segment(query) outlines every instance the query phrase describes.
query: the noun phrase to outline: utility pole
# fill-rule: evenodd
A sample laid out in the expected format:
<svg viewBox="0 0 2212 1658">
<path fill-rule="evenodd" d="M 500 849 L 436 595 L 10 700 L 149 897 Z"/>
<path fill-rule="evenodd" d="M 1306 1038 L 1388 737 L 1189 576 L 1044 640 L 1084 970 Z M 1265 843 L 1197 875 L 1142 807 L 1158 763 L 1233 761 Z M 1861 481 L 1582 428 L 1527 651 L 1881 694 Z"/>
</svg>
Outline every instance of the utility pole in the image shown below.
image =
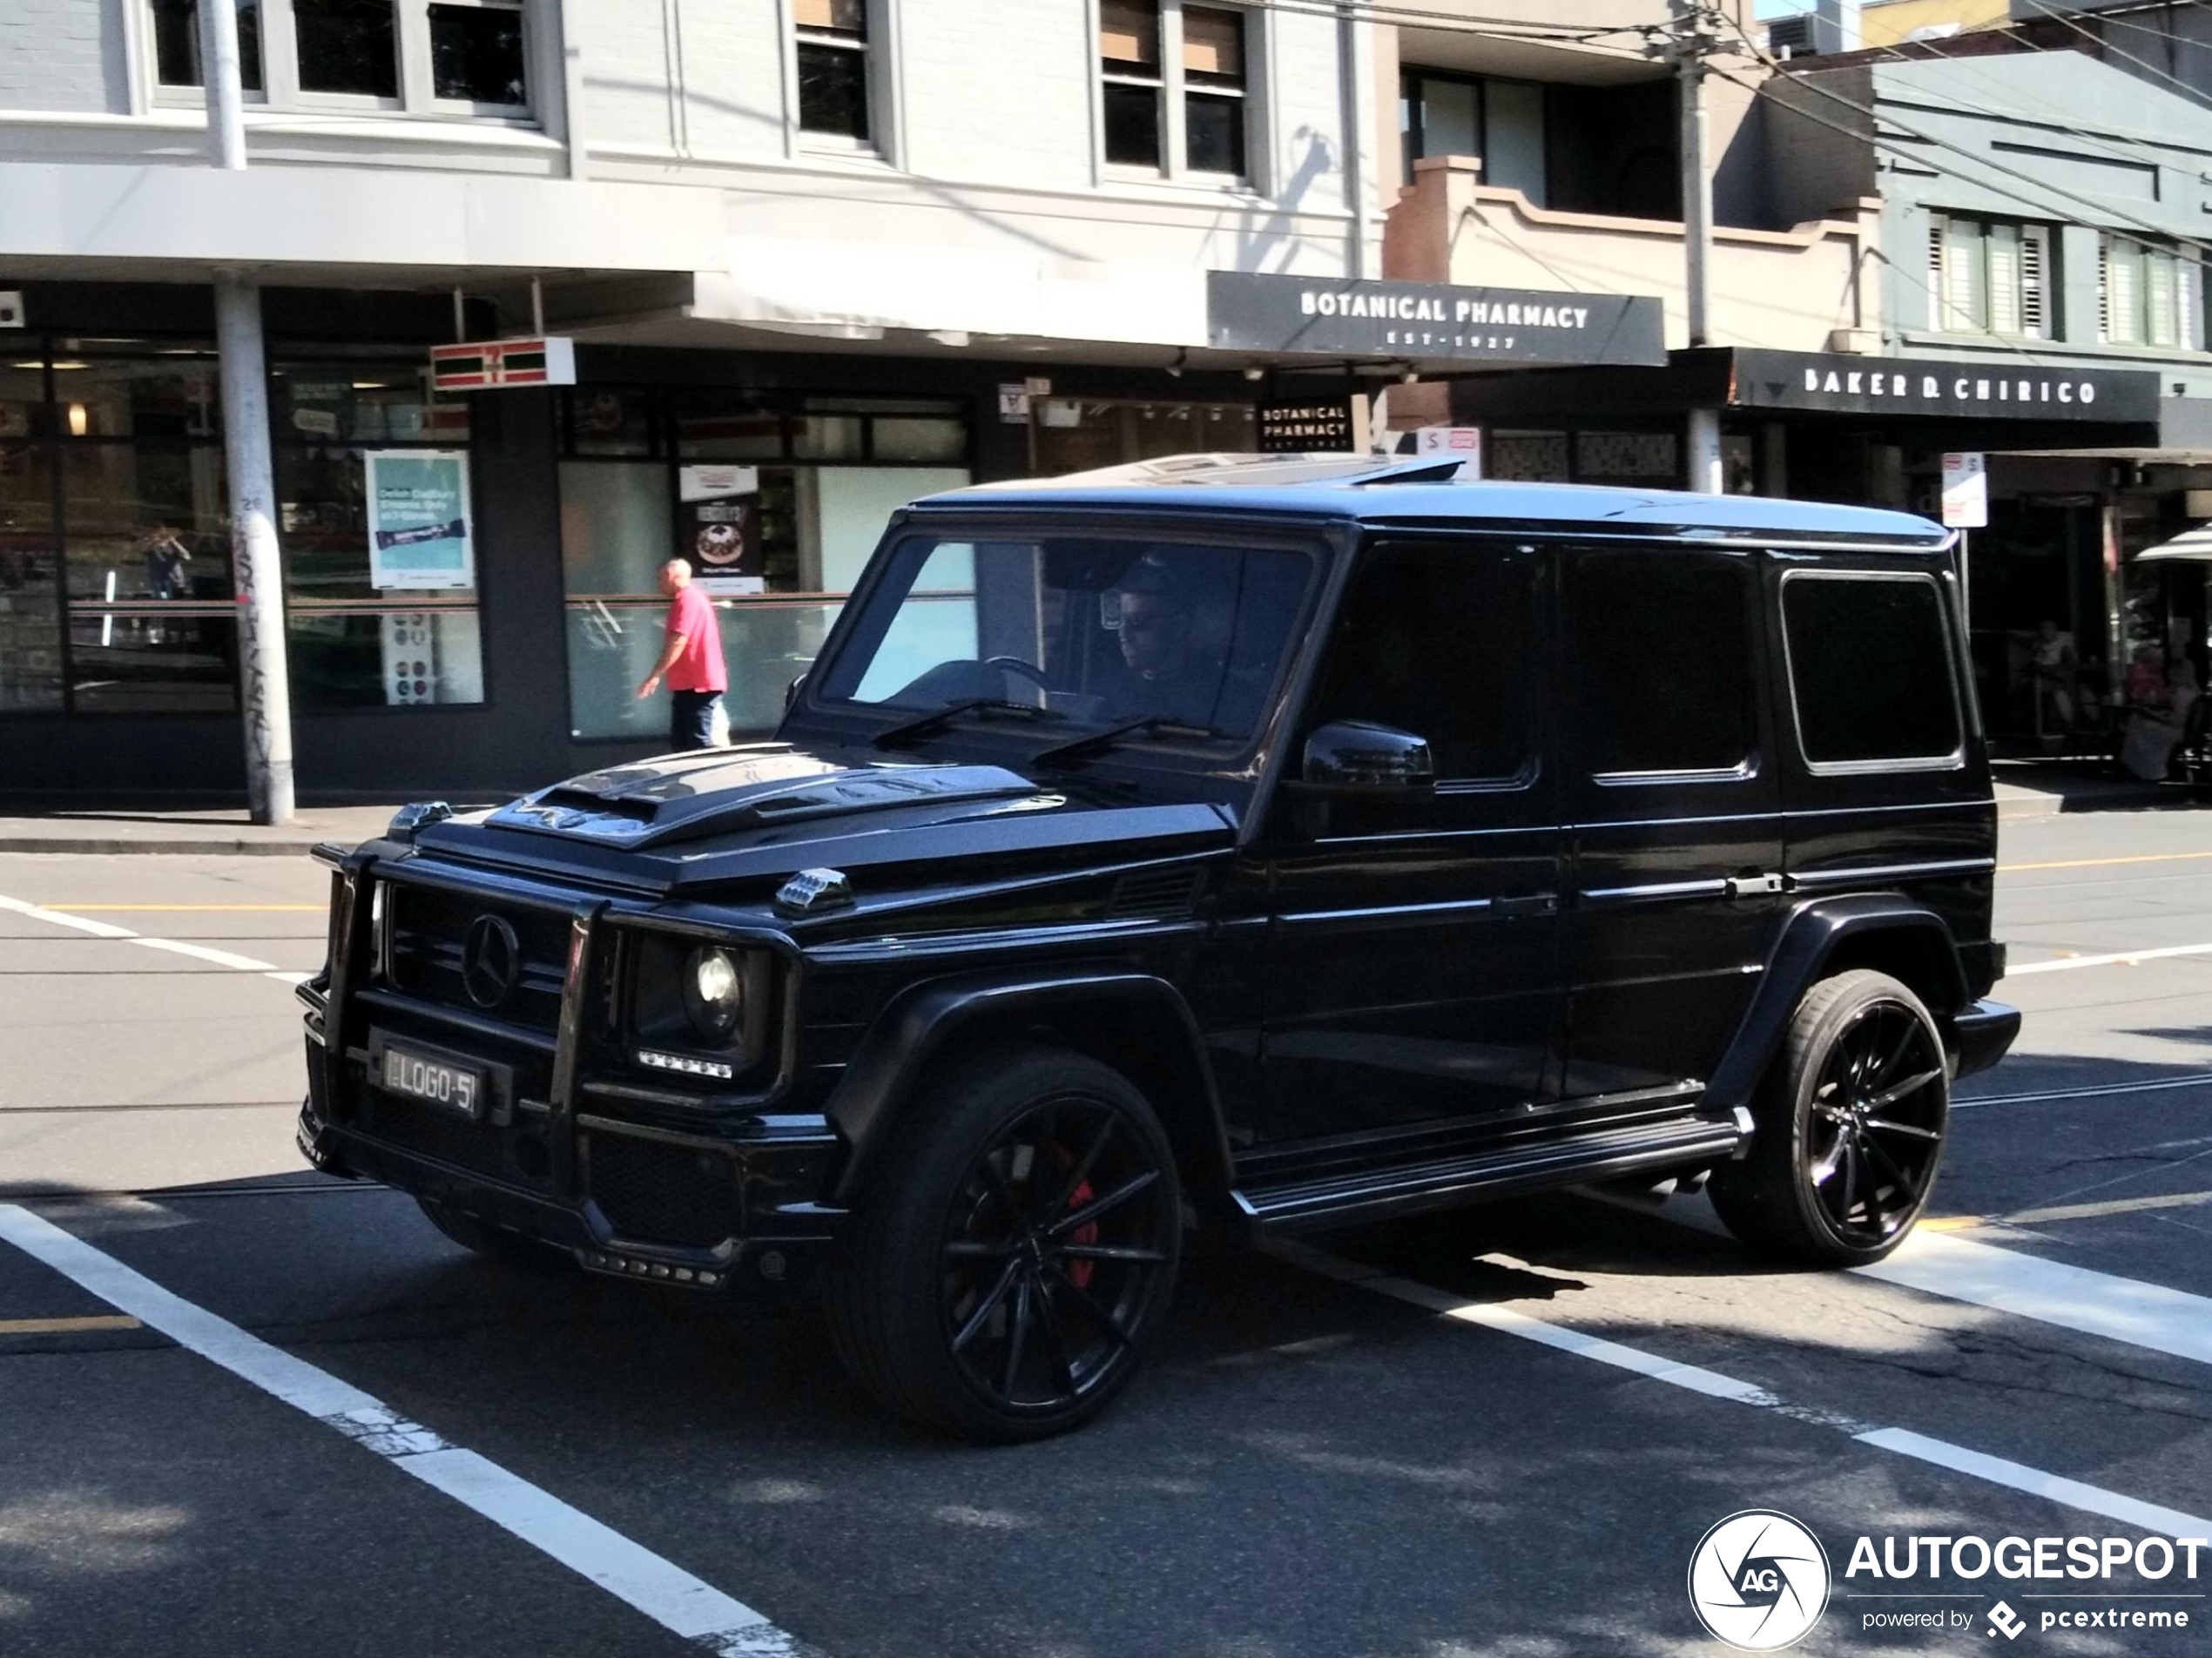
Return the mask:
<svg viewBox="0 0 2212 1658">
<path fill-rule="evenodd" d="M 1674 63 L 1677 78 L 1684 237 L 1686 312 L 1689 347 L 1696 348 L 1710 345 L 1710 266 L 1712 229 L 1712 198 L 1704 93 L 1705 58 L 1719 48 L 1720 17 L 1706 0 L 1670 0 L 1671 30 L 1656 45 L 1656 51 Z M 1723 489 L 1719 408 L 1694 408 L 1688 412 L 1686 436 L 1688 487 L 1696 492 L 1721 494 Z"/>
<path fill-rule="evenodd" d="M 240 688 L 250 815 L 256 825 L 289 822 L 293 813 L 293 768 L 280 556 L 276 525 L 260 285 L 239 271 L 219 268 L 213 275 L 233 581 L 238 598 Z M 211 165 L 225 171 L 243 171 L 246 165 L 236 0 L 200 0 L 198 9 Z"/>
</svg>

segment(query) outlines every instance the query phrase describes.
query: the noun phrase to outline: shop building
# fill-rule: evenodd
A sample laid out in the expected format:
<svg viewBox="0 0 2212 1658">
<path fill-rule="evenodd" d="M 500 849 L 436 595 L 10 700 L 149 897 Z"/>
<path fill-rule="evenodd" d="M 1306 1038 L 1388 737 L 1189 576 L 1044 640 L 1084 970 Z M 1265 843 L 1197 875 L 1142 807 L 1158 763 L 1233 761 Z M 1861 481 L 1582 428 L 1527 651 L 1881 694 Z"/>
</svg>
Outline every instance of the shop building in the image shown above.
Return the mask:
<svg viewBox="0 0 2212 1658">
<path fill-rule="evenodd" d="M 892 506 L 934 489 L 1197 449 L 1261 448 L 1287 411 L 1347 416 L 1375 387 L 1474 362 L 1655 362 L 1661 348 L 1653 304 L 1561 292 L 1558 282 L 1381 283 L 1383 209 L 1401 165 L 1388 60 L 1372 22 L 1308 8 L 1124 0 L 1063 9 L 1001 0 L 829 0 L 646 13 L 613 0 L 358 0 L 346 30 L 296 0 L 245 10 L 248 166 L 209 167 L 192 0 L 48 0 L 32 18 L 0 16 L 0 792 L 235 793 L 244 782 L 226 475 L 208 272 L 239 272 L 262 286 L 298 782 L 302 798 L 500 792 L 656 748 L 666 714 L 632 694 L 659 640 L 656 566 L 703 544 L 742 550 L 716 583 L 738 731 L 764 730 L 831 621 Z M 436 571 L 377 537 L 370 473 L 413 468 L 466 502 L 466 547 Z M 442 394 L 430 384 L 434 346 L 522 337 L 569 342 L 574 381 Z"/>
</svg>

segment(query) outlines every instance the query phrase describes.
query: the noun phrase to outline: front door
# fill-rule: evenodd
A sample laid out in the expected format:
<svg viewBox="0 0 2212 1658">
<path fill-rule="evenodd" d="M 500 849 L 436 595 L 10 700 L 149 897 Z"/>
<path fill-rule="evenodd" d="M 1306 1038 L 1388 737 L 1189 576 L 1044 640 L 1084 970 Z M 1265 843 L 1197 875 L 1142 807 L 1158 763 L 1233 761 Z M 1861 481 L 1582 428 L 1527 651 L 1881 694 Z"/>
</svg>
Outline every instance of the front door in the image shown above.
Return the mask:
<svg viewBox="0 0 2212 1658">
<path fill-rule="evenodd" d="M 1547 752 L 1550 716 L 1540 691 L 1551 614 L 1548 554 L 1501 543 L 1436 536 L 1371 543 L 1359 553 L 1290 765 L 1295 777 L 1305 734 L 1331 720 L 1363 720 L 1416 733 L 1432 745 L 1438 780 L 1433 794 L 1316 797 L 1279 792 L 1255 853 L 1265 868 L 1272 939 L 1264 994 L 1263 1063 L 1267 1106 L 1261 1137 L 1272 1142 L 1352 1135 L 1390 1139 L 1514 1121 L 1554 1094 L 1561 994 L 1558 898 L 1560 841 Z"/>
<path fill-rule="evenodd" d="M 1776 765 L 1761 595 L 1755 556 L 1694 551 L 1676 544 L 1647 549 L 1575 549 L 1567 556 L 1560 703 L 1568 712 L 1561 758 L 1568 805 L 1569 1006 L 1566 1095 L 1588 1110 L 1634 1109 L 1639 1096 L 1687 1095 L 1711 1074 L 1748 1005 L 1781 908 L 1783 823 Z"/>
</svg>

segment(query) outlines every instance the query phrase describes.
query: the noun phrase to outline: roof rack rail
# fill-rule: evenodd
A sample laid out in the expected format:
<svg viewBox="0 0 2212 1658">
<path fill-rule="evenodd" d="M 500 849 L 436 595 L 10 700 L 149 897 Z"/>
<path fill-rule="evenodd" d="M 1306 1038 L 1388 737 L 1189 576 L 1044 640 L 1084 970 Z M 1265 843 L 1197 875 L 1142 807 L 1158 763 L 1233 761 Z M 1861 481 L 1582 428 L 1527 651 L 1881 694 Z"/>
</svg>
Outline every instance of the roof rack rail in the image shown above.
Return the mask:
<svg viewBox="0 0 2212 1658">
<path fill-rule="evenodd" d="M 1447 482 L 1457 475 L 1462 457 L 1416 457 L 1332 452 L 1270 454 L 1216 452 L 1177 455 L 1042 479 L 1012 481 L 978 488 L 1027 490 L 1147 485 L 1219 485 L 1254 487 L 1354 486 L 1385 483 Z"/>
</svg>

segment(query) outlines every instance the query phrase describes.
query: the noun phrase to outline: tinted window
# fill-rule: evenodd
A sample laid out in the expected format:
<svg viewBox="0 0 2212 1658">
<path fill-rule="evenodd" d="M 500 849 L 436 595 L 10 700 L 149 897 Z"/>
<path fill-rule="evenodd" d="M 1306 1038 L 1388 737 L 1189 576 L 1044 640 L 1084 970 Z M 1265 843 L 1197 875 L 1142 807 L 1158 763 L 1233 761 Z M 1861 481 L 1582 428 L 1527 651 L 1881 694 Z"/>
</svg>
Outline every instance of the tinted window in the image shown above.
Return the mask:
<svg viewBox="0 0 2212 1658">
<path fill-rule="evenodd" d="M 1573 704 L 1587 770 L 1595 775 L 1726 771 L 1743 765 L 1752 754 L 1751 645 L 1745 612 L 1749 572 L 1742 568 L 1656 549 L 1581 557 L 1573 567 L 1567 583 Z"/>
<path fill-rule="evenodd" d="M 1355 718 L 1393 726 L 1428 738 L 1440 779 L 1502 779 L 1521 773 L 1530 760 L 1530 668 L 1535 644 L 1534 562 L 1526 555 L 1439 543 L 1383 546 L 1364 555 L 1341 609 L 1323 683 L 1307 725 Z"/>
<path fill-rule="evenodd" d="M 1806 758 L 1813 764 L 1937 758 L 1951 756 L 1960 746 L 1960 728 L 1941 605 L 1936 584 L 1924 578 L 1858 579 L 1807 575 L 1789 578 L 1783 588 L 1784 620 L 1800 738 Z"/>
</svg>

